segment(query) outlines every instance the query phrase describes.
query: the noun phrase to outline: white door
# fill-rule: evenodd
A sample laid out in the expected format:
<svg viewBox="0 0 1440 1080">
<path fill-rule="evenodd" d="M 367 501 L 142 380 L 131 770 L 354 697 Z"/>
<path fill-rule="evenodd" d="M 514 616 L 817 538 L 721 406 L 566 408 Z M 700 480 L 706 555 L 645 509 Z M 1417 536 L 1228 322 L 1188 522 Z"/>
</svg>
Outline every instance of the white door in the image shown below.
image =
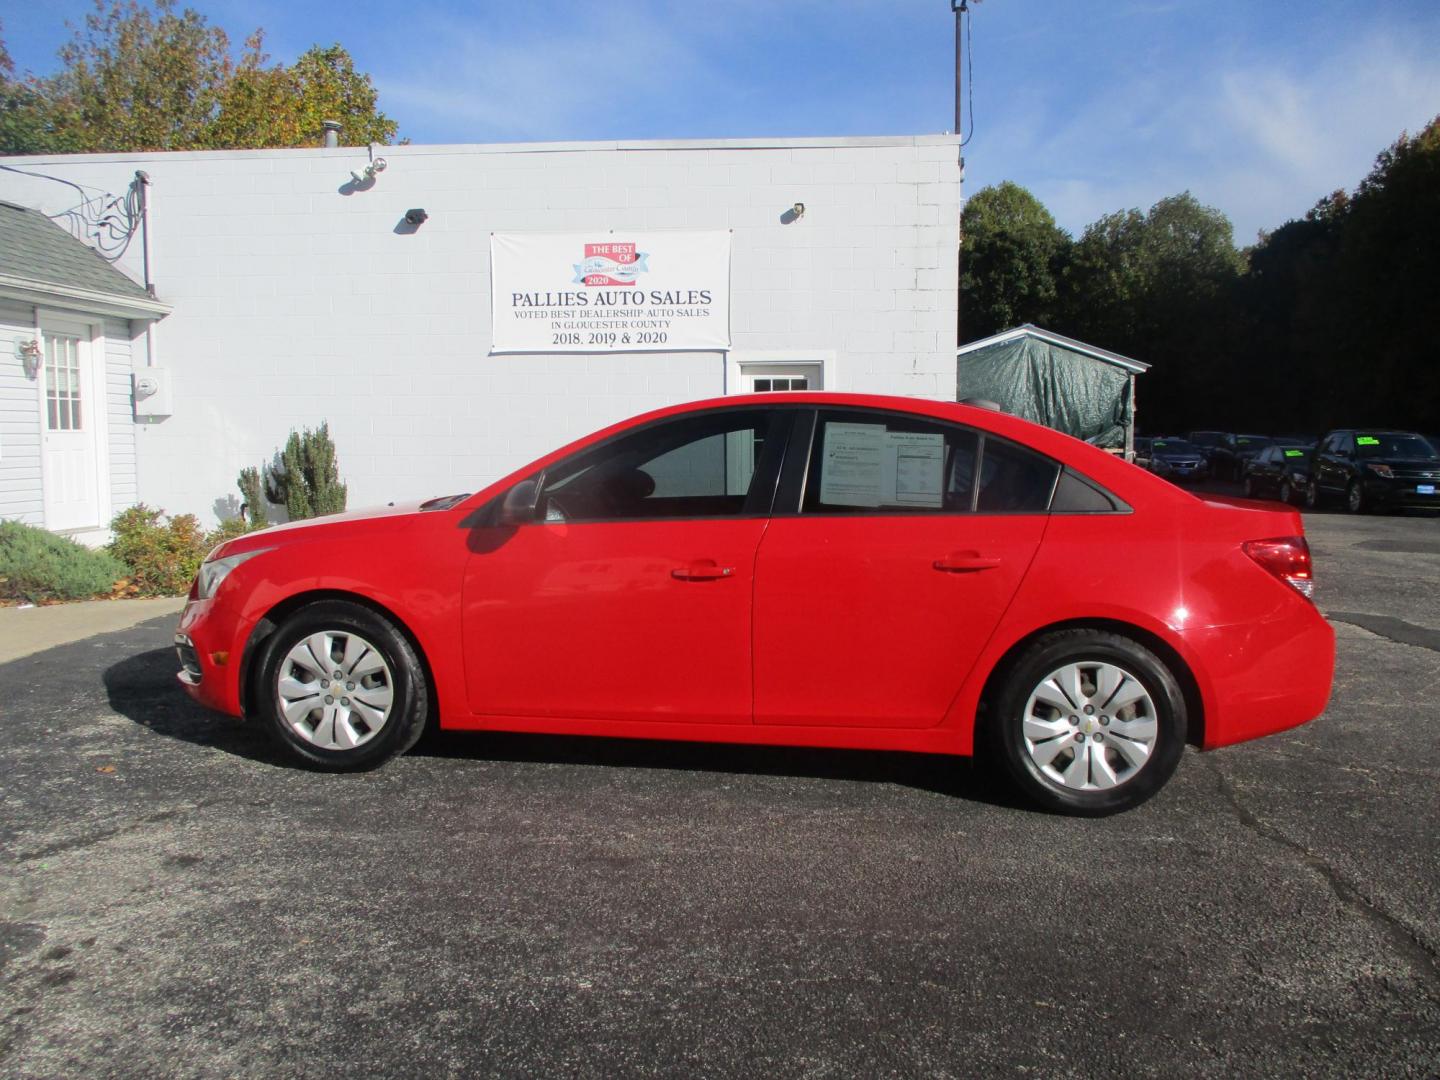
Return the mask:
<svg viewBox="0 0 1440 1080">
<path fill-rule="evenodd" d="M 43 334 L 45 358 L 43 377 L 43 470 L 45 526 L 53 532 L 94 528 L 100 526 L 99 471 L 96 409 L 100 407 L 92 368 L 90 340 L 80 334 L 47 330 Z"/>
</svg>

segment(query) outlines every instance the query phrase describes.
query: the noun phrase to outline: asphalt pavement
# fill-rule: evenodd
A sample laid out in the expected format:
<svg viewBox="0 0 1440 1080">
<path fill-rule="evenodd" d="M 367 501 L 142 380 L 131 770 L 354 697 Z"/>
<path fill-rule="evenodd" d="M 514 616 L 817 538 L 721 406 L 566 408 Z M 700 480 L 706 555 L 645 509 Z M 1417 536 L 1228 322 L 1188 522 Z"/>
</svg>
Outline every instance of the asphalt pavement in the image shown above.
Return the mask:
<svg viewBox="0 0 1440 1080">
<path fill-rule="evenodd" d="M 1336 693 L 1324 717 L 1296 731 L 1208 754 L 1188 753 L 1171 785 L 1142 809 L 1098 822 L 1033 812 L 978 767 L 942 757 L 486 735 L 440 735 L 376 772 L 349 776 L 318 775 L 285 765 L 259 731 L 194 707 L 173 680 L 172 615 L 0 664 L 0 1073 L 8 1077 L 449 1076 L 1434 1076 L 1440 1073 L 1440 811 L 1436 700 L 1440 677 L 1440 518 L 1306 517 L 1318 565 L 1319 601 L 1339 632 Z"/>
</svg>

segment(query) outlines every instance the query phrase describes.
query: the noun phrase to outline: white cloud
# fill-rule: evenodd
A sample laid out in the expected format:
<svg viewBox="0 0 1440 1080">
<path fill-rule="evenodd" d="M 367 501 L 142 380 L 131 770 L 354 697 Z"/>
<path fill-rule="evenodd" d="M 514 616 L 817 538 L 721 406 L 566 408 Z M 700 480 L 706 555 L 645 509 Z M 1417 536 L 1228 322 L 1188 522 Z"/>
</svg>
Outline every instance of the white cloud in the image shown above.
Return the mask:
<svg viewBox="0 0 1440 1080">
<path fill-rule="evenodd" d="M 1405 129 L 1415 131 L 1440 112 L 1440 65 L 1423 41 L 1411 41 L 1394 32 L 1376 31 L 1309 62 L 1268 58 L 1222 64 L 1199 80 L 1190 72 L 1139 72 L 1066 103 L 1067 119 L 1046 118 L 1038 101 L 1015 101 L 1000 133 L 985 143 L 970 172 L 971 189 L 1008 177 L 1033 189 L 1065 227 L 1076 233 L 1100 215 L 1133 206 L 1145 209 L 1164 196 L 1186 189 L 1232 218 L 1238 243 L 1250 243 L 1259 229 L 1271 229 L 1306 212 L 1320 198 L 1338 188 L 1353 188 L 1367 173 L 1376 155 Z"/>
<path fill-rule="evenodd" d="M 427 53 L 425 67 L 377 79 L 385 106 L 394 114 L 404 109 L 437 127 L 458 130 L 464 139 L 597 137 L 598 120 L 636 99 L 652 100 L 679 78 L 693 86 L 706 67 L 695 50 L 655 19 L 629 9 L 609 7 L 563 22 L 546 21 L 517 30 L 513 25 L 500 32 L 477 19 L 453 19 L 432 14 L 425 17 L 424 37 L 437 45 Z"/>
</svg>

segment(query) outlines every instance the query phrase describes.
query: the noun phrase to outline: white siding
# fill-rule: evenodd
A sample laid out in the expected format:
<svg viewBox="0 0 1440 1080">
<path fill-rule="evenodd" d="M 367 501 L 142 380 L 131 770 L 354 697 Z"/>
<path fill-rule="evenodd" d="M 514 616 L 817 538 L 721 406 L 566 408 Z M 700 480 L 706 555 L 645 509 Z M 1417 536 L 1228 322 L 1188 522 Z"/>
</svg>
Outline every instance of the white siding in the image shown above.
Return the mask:
<svg viewBox="0 0 1440 1080">
<path fill-rule="evenodd" d="M 15 341 L 35 339 L 33 308 L 0 302 L 0 519 L 13 519 L 36 525 L 43 524 L 38 393 L 36 381 L 27 377 L 15 346 Z"/>
<path fill-rule="evenodd" d="M 348 171 L 368 160 L 363 148 L 26 159 L 26 167 L 119 193 L 139 167 L 152 177 L 153 265 L 159 295 L 176 309 L 158 328 L 158 362 L 173 374 L 174 417 L 136 428 L 139 498 L 173 512 L 190 511 L 212 521 L 216 505 L 234 495 L 238 469 L 267 460 L 292 428 L 330 422 L 353 506 L 476 488 L 560 442 L 643 409 L 725 392 L 725 359 L 720 353 L 490 356 L 488 235 L 492 230 L 733 229 L 732 334 L 734 349 L 766 355 L 811 349 L 834 357 L 826 388 L 936 397 L 953 397 L 960 181 L 954 138 L 914 138 L 382 148 L 389 165 L 369 190 L 347 192 Z M 68 188 L 11 173 L 0 173 L 0 197 L 52 211 L 64 207 Z M 411 236 L 394 230 L 409 207 L 425 207 L 431 219 Z M 781 225 L 781 213 L 798 201 L 807 205 L 802 220 Z M 126 269 L 138 279 L 139 243 L 128 253 Z M 118 476 L 116 507 L 131 502 Z M 126 447 L 111 446 L 119 470 Z"/>
</svg>

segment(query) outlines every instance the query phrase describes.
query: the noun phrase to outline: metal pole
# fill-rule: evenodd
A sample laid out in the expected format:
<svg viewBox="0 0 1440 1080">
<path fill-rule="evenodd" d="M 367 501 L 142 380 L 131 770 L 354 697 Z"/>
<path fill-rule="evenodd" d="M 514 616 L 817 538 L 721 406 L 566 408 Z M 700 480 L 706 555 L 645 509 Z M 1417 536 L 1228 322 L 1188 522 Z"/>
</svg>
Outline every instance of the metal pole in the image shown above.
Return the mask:
<svg viewBox="0 0 1440 1080">
<path fill-rule="evenodd" d="M 968 0 L 951 0 L 955 23 L 955 53 L 954 132 L 958 144 L 963 142 L 962 34 L 963 18 L 968 12 Z M 957 149 L 957 166 L 960 170 L 961 200 L 962 218 L 957 233 L 957 247 L 956 342 L 957 348 L 964 341 L 963 324 L 963 298 L 960 287 L 961 276 L 963 272 L 963 191 L 964 169 L 963 151 Z M 957 396 L 958 392 L 958 361 L 957 357 Z"/>
<path fill-rule="evenodd" d="M 140 212 L 142 241 L 142 269 L 145 290 L 153 299 L 156 295 L 156 288 L 153 280 L 151 267 L 152 249 L 149 191 L 151 180 L 147 172 L 137 170 L 133 181 L 137 188 Z M 158 366 L 158 334 L 155 317 L 145 322 L 146 367 Z"/>
<path fill-rule="evenodd" d="M 958 137 L 963 136 L 962 91 L 962 16 L 967 12 L 968 0 L 951 0 L 955 19 L 955 60 L 954 121 L 953 132 Z"/>
</svg>

